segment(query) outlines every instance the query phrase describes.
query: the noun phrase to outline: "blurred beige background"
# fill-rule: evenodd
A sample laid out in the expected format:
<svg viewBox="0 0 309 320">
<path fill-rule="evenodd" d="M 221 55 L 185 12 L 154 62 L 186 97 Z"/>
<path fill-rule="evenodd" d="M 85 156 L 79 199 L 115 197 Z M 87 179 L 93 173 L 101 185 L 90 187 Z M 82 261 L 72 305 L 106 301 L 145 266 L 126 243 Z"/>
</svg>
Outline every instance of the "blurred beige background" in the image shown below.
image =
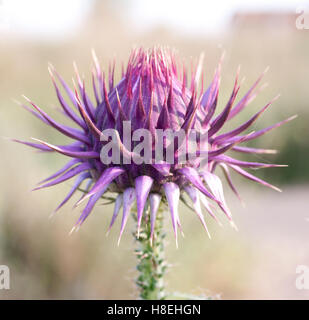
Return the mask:
<svg viewBox="0 0 309 320">
<path fill-rule="evenodd" d="M 284 189 L 281 194 L 235 177 L 246 206 L 242 207 L 226 187 L 226 196 L 239 231 L 232 230 L 222 215 L 223 229 L 209 221 L 212 239 L 208 239 L 195 215 L 183 207 L 181 214 L 185 235 L 176 251 L 172 234 L 170 220 L 166 218 L 167 242 L 167 259 L 172 265 L 167 276 L 167 290 L 196 294 L 219 295 L 224 299 L 309 299 L 309 290 L 298 290 L 295 285 L 297 265 L 309 265 L 309 207 L 308 128 L 309 118 L 309 30 L 296 28 L 297 6 L 293 1 L 282 1 L 276 6 L 242 6 L 242 2 L 230 7 L 227 1 L 222 2 L 222 12 L 202 1 L 179 1 L 179 9 L 168 1 L 149 1 L 149 8 L 140 1 L 77 1 L 72 5 L 72 1 L 46 1 L 46 7 L 34 0 L 22 1 L 14 0 L 15 6 L 6 6 L 4 1 L 0 2 L 0 134 L 1 138 L 0 179 L 0 263 L 9 266 L 11 274 L 11 290 L 0 290 L 0 299 L 135 299 L 137 295 L 132 278 L 136 277 L 134 246 L 130 230 L 134 229 L 134 222 L 130 222 L 120 246 L 117 248 L 118 223 L 106 239 L 105 234 L 111 214 L 111 208 L 98 205 L 80 231 L 72 236 L 68 235 L 81 210 L 72 210 L 73 200 L 52 219 L 47 218 L 69 189 L 70 183 L 35 192 L 30 191 L 37 183 L 65 163 L 65 158 L 57 155 L 44 155 L 5 139 L 11 137 L 27 140 L 33 137 L 56 143 L 64 143 L 64 139 L 14 103 L 13 99 L 22 101 L 21 94 L 28 96 L 56 119 L 62 119 L 55 109 L 57 101 L 47 70 L 47 63 L 51 61 L 69 84 L 74 73 L 71 62 L 75 61 L 89 83 L 91 76 L 91 48 L 95 49 L 101 63 L 106 69 L 111 59 L 116 58 L 119 74 L 122 61 L 126 62 L 132 46 L 166 45 L 175 48 L 189 67 L 191 58 L 197 59 L 201 51 L 205 53 L 204 69 L 207 84 L 222 53 L 226 51 L 223 67 L 219 107 L 223 105 L 231 91 L 237 67 L 241 64 L 241 76 L 247 77 L 239 94 L 244 94 L 264 69 L 271 66 L 263 82 L 270 84 L 243 113 L 238 121 L 245 120 L 278 93 L 282 93 L 280 98 L 253 127 L 259 129 L 295 114 L 300 115 L 297 119 L 259 139 L 254 145 L 282 150 L 278 155 L 259 156 L 258 160 L 289 164 L 289 168 L 263 170 L 257 174 Z"/>
</svg>

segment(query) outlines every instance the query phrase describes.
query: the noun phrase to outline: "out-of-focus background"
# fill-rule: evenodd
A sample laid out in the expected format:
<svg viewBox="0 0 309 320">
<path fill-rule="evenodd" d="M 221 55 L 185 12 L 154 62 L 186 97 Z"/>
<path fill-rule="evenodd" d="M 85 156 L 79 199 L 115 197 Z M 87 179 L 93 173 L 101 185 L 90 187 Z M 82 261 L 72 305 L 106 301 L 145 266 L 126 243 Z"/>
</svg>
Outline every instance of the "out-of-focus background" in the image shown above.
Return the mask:
<svg viewBox="0 0 309 320">
<path fill-rule="evenodd" d="M 219 107 L 223 105 L 231 91 L 237 67 L 241 64 L 241 75 L 246 77 L 240 93 L 245 93 L 266 67 L 271 66 L 262 83 L 269 84 L 242 114 L 239 121 L 247 119 L 279 92 L 281 96 L 254 126 L 256 130 L 298 113 L 297 119 L 259 139 L 254 145 L 281 149 L 277 155 L 257 156 L 257 160 L 288 164 L 289 168 L 265 169 L 257 174 L 282 188 L 283 194 L 235 177 L 246 206 L 242 207 L 226 187 L 226 196 L 239 231 L 232 229 L 222 216 L 223 228 L 209 221 L 213 240 L 209 240 L 193 213 L 182 207 L 181 214 L 185 235 L 176 251 L 169 220 L 165 220 L 168 232 L 167 258 L 171 265 L 167 278 L 167 290 L 196 294 L 219 295 L 224 299 L 309 299 L 309 291 L 295 288 L 297 265 L 309 265 L 309 141 L 309 16 L 309 7 L 303 2 L 291 1 L 227 1 L 115 0 L 43 0 L 0 0 L 0 133 L 1 138 L 0 179 L 0 264 L 9 266 L 11 274 L 11 290 L 0 290 L 0 299 L 64 299 L 133 299 L 138 296 L 132 279 L 136 276 L 134 246 L 130 229 L 135 228 L 132 220 L 120 244 L 117 248 L 118 223 L 107 239 L 105 235 L 112 208 L 98 205 L 80 231 L 72 236 L 68 235 L 80 212 L 72 209 L 73 201 L 64 208 L 52 219 L 47 218 L 70 188 L 69 183 L 46 190 L 31 192 L 35 184 L 65 163 L 64 157 L 57 155 L 43 155 L 4 138 L 11 137 L 27 140 L 33 137 L 56 143 L 63 143 L 64 139 L 17 105 L 13 100 L 22 101 L 21 94 L 29 96 L 48 113 L 60 120 L 61 116 L 56 110 L 57 102 L 46 66 L 50 61 L 70 84 L 74 73 L 72 62 L 76 62 L 87 83 L 91 78 L 91 48 L 95 49 L 101 63 L 107 70 L 109 61 L 116 60 L 119 75 L 122 61 L 126 63 L 131 47 L 138 46 L 166 45 L 175 49 L 188 66 L 201 52 L 205 53 L 204 69 L 206 82 L 210 81 L 222 52 L 226 52 L 223 68 Z"/>
</svg>

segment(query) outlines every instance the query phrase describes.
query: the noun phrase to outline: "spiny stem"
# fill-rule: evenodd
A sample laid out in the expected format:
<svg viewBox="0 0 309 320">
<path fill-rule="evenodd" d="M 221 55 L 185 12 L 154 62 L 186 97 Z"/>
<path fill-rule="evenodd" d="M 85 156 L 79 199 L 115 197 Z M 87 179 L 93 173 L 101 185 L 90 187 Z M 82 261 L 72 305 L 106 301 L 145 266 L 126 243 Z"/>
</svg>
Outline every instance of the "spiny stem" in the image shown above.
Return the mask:
<svg viewBox="0 0 309 320">
<path fill-rule="evenodd" d="M 160 207 L 158 211 L 155 226 L 153 239 L 151 243 L 151 233 L 149 213 L 146 209 L 144 213 L 144 219 L 143 219 L 140 231 L 139 238 L 137 238 L 137 233 L 134 235 L 139 246 L 139 248 L 135 250 L 138 260 L 137 270 L 139 271 L 139 275 L 136 281 L 136 283 L 140 291 L 140 298 L 144 300 L 163 300 L 166 298 L 164 290 L 164 276 L 167 266 L 167 265 L 164 259 L 164 242 L 165 234 L 163 231 L 163 213 Z"/>
</svg>

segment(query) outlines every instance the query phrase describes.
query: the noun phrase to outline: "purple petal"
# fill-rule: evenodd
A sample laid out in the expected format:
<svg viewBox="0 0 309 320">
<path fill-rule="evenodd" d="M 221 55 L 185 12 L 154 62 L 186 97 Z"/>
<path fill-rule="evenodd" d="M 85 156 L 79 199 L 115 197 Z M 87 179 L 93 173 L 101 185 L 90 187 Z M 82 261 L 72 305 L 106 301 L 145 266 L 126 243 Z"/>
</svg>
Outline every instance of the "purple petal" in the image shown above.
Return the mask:
<svg viewBox="0 0 309 320">
<path fill-rule="evenodd" d="M 86 92 L 85 86 L 84 82 L 83 85 L 81 89 L 82 96 L 85 108 L 91 120 L 95 120 L 94 119 L 95 110 L 93 105 L 91 101 Z"/>
<path fill-rule="evenodd" d="M 246 122 L 237 128 L 227 133 L 222 134 L 218 136 L 214 139 L 214 142 L 217 143 L 220 141 L 225 141 L 223 140 L 229 139 L 239 134 L 245 130 L 256 121 L 261 114 L 280 96 L 277 96 L 267 104 L 258 112 L 250 119 Z"/>
<path fill-rule="evenodd" d="M 137 210 L 137 237 L 139 237 L 139 234 L 142 217 L 145 205 L 150 191 L 154 180 L 149 176 L 139 176 L 139 177 L 135 179 L 135 190 L 136 194 Z"/>
<path fill-rule="evenodd" d="M 275 186 L 274 186 L 259 178 L 251 174 L 246 171 L 235 165 L 228 165 L 237 172 L 245 177 L 247 177 L 246 178 L 259 183 L 263 185 L 273 189 L 279 192 L 283 192 L 280 189 Z"/>
<path fill-rule="evenodd" d="M 222 112 L 222 113 L 217 116 L 211 124 L 211 126 L 208 132 L 208 136 L 209 138 L 211 137 L 220 130 L 226 121 L 230 112 L 234 102 L 236 98 L 236 96 L 239 90 L 239 86 L 237 86 L 238 76 L 239 75 L 237 75 L 234 86 L 233 91 L 229 100 L 226 106 Z"/>
<path fill-rule="evenodd" d="M 208 111 L 211 106 L 214 102 L 218 93 L 220 84 L 220 73 L 221 69 L 220 66 L 219 66 L 215 74 L 214 78 L 212 82 L 206 91 L 203 95 L 201 101 L 201 105 L 204 107 L 205 111 Z"/>
<path fill-rule="evenodd" d="M 11 139 L 12 141 L 26 145 L 31 147 L 34 148 L 38 149 L 45 152 L 50 152 L 55 151 L 51 149 L 51 148 L 41 144 L 38 144 L 29 142 L 16 139 Z"/>
<path fill-rule="evenodd" d="M 230 187 L 234 193 L 238 198 L 241 203 L 243 203 L 243 202 L 239 194 L 232 181 L 229 170 L 227 165 L 223 163 L 221 163 L 219 164 L 222 169 L 226 179 Z"/>
<path fill-rule="evenodd" d="M 245 95 L 231 111 L 228 117 L 228 120 L 232 119 L 235 116 L 240 112 L 255 98 L 256 94 L 253 95 L 252 93 L 259 83 L 266 72 L 266 70 L 265 70 Z"/>
<path fill-rule="evenodd" d="M 234 151 L 240 152 L 242 153 L 246 153 L 263 154 L 276 154 L 278 150 L 270 149 L 253 148 L 249 147 L 235 146 L 231 149 Z M 247 138 L 244 139 L 247 140 Z"/>
<path fill-rule="evenodd" d="M 177 225 L 179 220 L 178 207 L 179 203 L 180 191 L 178 185 L 172 182 L 168 182 L 163 185 L 164 189 L 171 215 L 172 223 L 173 228 L 176 241 L 176 246 L 178 247 L 177 229 Z"/>
<path fill-rule="evenodd" d="M 85 172 L 78 176 L 73 186 L 70 191 L 66 197 L 58 206 L 54 211 L 55 212 L 57 212 L 72 196 L 84 180 L 88 178 L 91 178 L 91 176 L 89 172 Z"/>
<path fill-rule="evenodd" d="M 49 68 L 49 70 L 52 80 L 53 84 L 55 88 L 58 99 L 63 109 L 66 114 L 70 118 L 81 127 L 84 129 L 86 129 L 84 122 L 75 114 L 70 107 L 66 102 L 62 96 L 58 87 L 55 81 L 53 73 L 51 68 Z"/>
<path fill-rule="evenodd" d="M 137 128 L 141 128 L 142 127 L 145 120 L 146 116 L 145 108 L 143 103 L 142 86 L 142 76 L 140 79 L 139 92 L 138 103 L 137 101 L 135 113 L 136 119 L 136 126 Z M 165 106 L 164 105 L 162 111 L 161 109 L 161 114 L 162 112 L 164 113 L 161 117 L 161 115 L 159 116 L 163 119 L 162 120 L 158 120 L 157 124 L 157 128 L 160 128 L 161 125 L 163 129 L 164 127 L 165 129 L 165 124 L 167 121 L 168 113 Z M 165 110 L 165 114 L 164 112 Z"/>
<path fill-rule="evenodd" d="M 180 173 L 190 182 L 204 194 L 211 199 L 217 202 L 220 201 L 214 197 L 206 188 L 203 183 L 198 173 L 194 168 L 189 167 L 185 167 L 178 170 L 179 174 Z"/>
<path fill-rule="evenodd" d="M 66 92 L 71 101 L 77 109 L 77 104 L 75 99 L 73 91 L 70 88 L 66 83 L 63 78 L 62 78 L 51 64 L 50 65 L 51 71 L 55 74 L 58 79 Z"/>
<path fill-rule="evenodd" d="M 93 184 L 93 180 L 91 179 L 89 179 L 89 180 L 86 184 L 84 191 L 86 194 L 90 189 L 91 185 Z M 77 206 L 77 202 L 78 204 L 84 196 L 84 194 L 82 194 L 78 201 L 74 204 L 73 209 Z"/>
<path fill-rule="evenodd" d="M 106 190 L 106 188 L 101 188 L 97 193 L 90 197 L 90 198 L 87 204 L 77 222 L 74 227 L 78 226 L 78 227 L 82 225 L 82 224 L 85 220 L 88 217 L 97 201 L 98 201 L 105 192 Z"/>
<path fill-rule="evenodd" d="M 186 186 L 184 189 L 186 193 L 187 193 L 193 204 L 193 209 L 194 207 L 195 212 L 199 218 L 209 237 L 210 239 L 211 237 L 207 227 L 202 211 L 200 203 L 199 194 L 200 193 L 195 187 L 191 186 Z"/>
<path fill-rule="evenodd" d="M 43 152 L 54 152 L 55 150 L 45 145 L 33 143 L 16 139 L 11 139 L 12 141 L 26 145 L 36 149 L 38 149 Z M 80 146 L 77 146 L 77 143 L 73 143 L 69 145 L 61 145 L 55 146 L 62 149 L 64 150 L 73 151 L 83 150 L 82 149 Z"/>
<path fill-rule="evenodd" d="M 238 160 L 235 159 L 225 155 L 220 155 L 215 158 L 215 160 L 218 162 L 223 162 L 229 164 L 235 165 L 243 167 L 252 168 L 262 168 L 281 167 L 286 167 L 287 165 L 270 164 L 254 162 L 249 162 Z"/>
<path fill-rule="evenodd" d="M 99 141 L 101 134 L 101 132 L 96 126 L 93 122 L 91 118 L 89 116 L 85 109 L 84 109 L 78 96 L 77 91 L 75 91 L 76 95 L 76 99 L 79 110 L 89 129 L 95 136 Z"/>
<path fill-rule="evenodd" d="M 220 77 L 222 58 L 220 59 L 219 65 L 216 71 L 214 79 L 212 83 L 204 94 L 201 101 L 201 106 L 205 108 L 204 109 L 206 116 L 203 121 L 203 128 L 206 129 L 209 125 L 209 123 L 216 109 L 219 91 L 220 83 Z"/>
<path fill-rule="evenodd" d="M 128 188 L 124 191 L 123 196 L 123 213 L 121 225 L 120 233 L 118 241 L 118 244 L 119 246 L 120 242 L 125 226 L 127 222 L 128 217 L 130 213 L 136 197 L 134 188 Z"/>
<path fill-rule="evenodd" d="M 151 231 L 150 240 L 152 244 L 154 234 L 154 230 L 157 212 L 159 208 L 161 201 L 162 196 L 160 194 L 152 193 L 149 195 L 150 211 L 150 217 Z"/>
<path fill-rule="evenodd" d="M 66 171 L 74 165 L 80 162 L 80 160 L 76 159 L 72 159 L 63 167 L 55 173 L 47 178 L 39 182 L 38 184 L 41 184 L 48 181 L 53 179 L 57 177 Z"/>
<path fill-rule="evenodd" d="M 65 127 L 67 126 L 62 125 L 55 121 L 50 117 L 42 110 L 32 102 L 32 101 L 25 97 L 28 101 L 28 102 L 32 104 L 32 105 L 46 120 L 50 125 L 60 132 L 69 137 L 73 139 L 78 140 L 87 144 L 89 144 L 89 141 L 87 137 L 81 132 L 73 128 Z"/>
<path fill-rule="evenodd" d="M 241 143 L 241 142 L 245 141 L 247 137 L 253 134 L 253 132 L 252 132 L 245 136 L 239 136 L 238 139 L 233 140 L 233 142 L 226 145 L 222 147 L 215 150 L 200 152 L 198 153 L 201 155 L 208 155 L 209 158 L 215 157 L 226 152 L 227 151 L 234 148 L 235 144 Z"/>
<path fill-rule="evenodd" d="M 150 166 L 152 166 L 154 168 L 161 174 L 164 176 L 166 176 L 171 175 L 170 170 L 172 165 L 164 161 L 158 161 Z"/>
<path fill-rule="evenodd" d="M 103 86 L 104 100 L 107 113 L 108 117 L 108 118 L 113 125 L 115 125 L 116 121 L 115 116 L 111 108 L 111 107 L 107 91 L 106 87 L 105 82 L 103 82 Z"/>
<path fill-rule="evenodd" d="M 222 184 L 220 178 L 213 174 L 208 171 L 203 171 L 202 175 L 205 181 L 214 195 L 221 203 L 219 205 L 226 214 L 229 219 L 231 219 L 232 218 L 231 213 L 229 209 L 226 204 L 223 192 L 223 189 Z"/>
<path fill-rule="evenodd" d="M 198 111 L 198 106 L 199 106 L 196 102 L 196 97 L 195 93 L 193 93 L 187 109 L 184 122 L 182 125 L 181 129 L 185 130 L 186 134 L 193 126 L 197 111 Z"/>
<path fill-rule="evenodd" d="M 296 115 L 289 117 L 289 118 L 282 121 L 273 125 L 255 132 L 249 137 L 244 141 L 247 141 L 252 140 L 257 138 L 261 136 L 275 128 L 279 127 L 284 124 L 297 118 L 297 115 Z"/>
<path fill-rule="evenodd" d="M 207 211 L 212 218 L 221 226 L 222 226 L 221 222 L 219 221 L 213 211 L 212 212 L 211 204 L 203 193 L 199 192 L 199 196 L 200 200 Z"/>
<path fill-rule="evenodd" d="M 92 72 L 92 82 L 93 90 L 97 105 L 101 104 L 100 103 L 100 100 L 97 89 L 96 84 L 94 70 Z"/>
<path fill-rule="evenodd" d="M 123 168 L 117 167 L 110 167 L 105 170 L 100 177 L 96 182 L 93 187 L 88 194 L 85 195 L 77 204 L 77 205 L 86 199 L 90 197 L 101 189 L 106 187 L 116 178 L 125 171 Z"/>
<path fill-rule="evenodd" d="M 91 165 L 88 163 L 84 163 L 82 164 L 77 166 L 71 169 L 58 178 L 50 182 L 38 187 L 34 189 L 33 190 L 33 191 L 48 187 L 55 185 L 67 180 L 80 173 L 86 170 L 87 170 L 91 169 Z"/>
<path fill-rule="evenodd" d="M 209 129 L 210 126 L 209 123 L 213 116 L 215 112 L 217 104 L 218 98 L 218 91 L 217 94 L 212 104 L 209 109 L 209 110 L 206 114 L 205 118 L 203 119 L 202 126 L 204 130 Z"/>
<path fill-rule="evenodd" d="M 110 224 L 108 229 L 107 234 L 109 233 L 117 217 L 122 206 L 123 200 L 123 193 L 119 194 L 118 195 L 115 202 L 113 214 Z"/>
<path fill-rule="evenodd" d="M 50 125 L 49 124 L 49 122 L 40 114 L 32 109 L 26 105 L 19 103 L 18 103 L 19 105 L 31 113 L 37 118 L 46 124 Z"/>
<path fill-rule="evenodd" d="M 165 129 L 170 127 L 170 118 L 168 109 L 166 100 L 165 100 L 160 113 L 157 123 L 156 127 L 157 129 L 161 129 L 165 130 Z"/>
<path fill-rule="evenodd" d="M 93 151 L 68 151 L 64 149 L 51 144 L 40 140 L 38 139 L 33 138 L 33 140 L 35 140 L 52 149 L 57 152 L 70 157 L 82 159 L 88 159 L 99 158 L 100 156 L 101 155 L 97 152 Z"/>
</svg>

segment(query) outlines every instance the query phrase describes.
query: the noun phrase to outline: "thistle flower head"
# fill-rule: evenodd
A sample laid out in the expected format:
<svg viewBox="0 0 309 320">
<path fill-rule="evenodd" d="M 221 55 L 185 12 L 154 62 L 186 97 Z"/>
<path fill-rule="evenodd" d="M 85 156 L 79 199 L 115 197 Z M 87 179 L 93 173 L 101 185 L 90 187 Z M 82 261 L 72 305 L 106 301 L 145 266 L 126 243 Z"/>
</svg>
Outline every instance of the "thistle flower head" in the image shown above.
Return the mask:
<svg viewBox="0 0 309 320">
<path fill-rule="evenodd" d="M 279 165 L 242 161 L 225 154 L 229 151 L 248 153 L 273 153 L 273 150 L 251 148 L 243 146 L 245 142 L 257 138 L 292 119 L 292 117 L 279 123 L 258 131 L 246 133 L 248 129 L 270 105 L 271 101 L 244 123 L 230 131 L 224 131 L 224 124 L 239 114 L 255 97 L 262 76 L 256 81 L 245 95 L 236 102 L 236 97 L 240 87 L 237 73 L 231 95 L 221 111 L 216 114 L 220 82 L 221 61 L 215 72 L 209 87 L 204 91 L 200 83 L 202 63 L 198 63 L 189 76 L 185 68 L 180 68 L 174 53 L 166 49 L 157 48 L 147 51 L 139 49 L 133 51 L 118 83 L 114 82 L 115 64 L 109 67 L 108 76 L 102 71 L 95 54 L 92 78 L 94 101 L 90 99 L 83 81 L 76 70 L 76 84 L 72 90 L 51 65 L 49 70 L 63 114 L 72 121 L 75 127 L 69 127 L 55 121 L 44 111 L 28 99 L 34 109 L 24 106 L 42 121 L 74 141 L 68 145 L 54 145 L 37 139 L 38 143 L 18 141 L 45 152 L 54 151 L 71 158 L 65 166 L 42 182 L 37 190 L 58 184 L 74 177 L 75 181 L 71 190 L 56 210 L 62 207 L 83 184 L 86 191 L 77 204 L 87 200 L 86 205 L 76 224 L 78 228 L 89 215 L 98 200 L 107 197 L 106 192 L 116 192 L 114 210 L 110 226 L 111 228 L 122 207 L 121 237 L 133 206 L 136 202 L 138 227 L 140 227 L 145 207 L 149 208 L 151 229 L 154 230 L 156 215 L 161 201 L 167 201 L 177 242 L 177 229 L 181 227 L 178 211 L 178 206 L 180 199 L 186 203 L 185 196 L 191 201 L 191 206 L 208 233 L 202 207 L 216 220 L 215 208 L 220 208 L 231 222 L 233 217 L 224 199 L 222 183 L 216 172 L 217 167 L 222 169 L 229 185 L 234 193 L 239 197 L 231 179 L 230 169 L 249 179 L 279 191 L 279 189 L 246 171 L 247 168 L 257 168 L 274 167 Z M 164 135 L 158 156 L 158 132 L 166 133 L 168 129 L 173 134 L 183 133 L 181 137 L 171 142 Z M 136 138 L 142 133 L 147 133 L 139 144 Z M 194 151 L 189 149 L 194 132 Z M 131 131 L 125 132 L 129 123 Z"/>
</svg>

